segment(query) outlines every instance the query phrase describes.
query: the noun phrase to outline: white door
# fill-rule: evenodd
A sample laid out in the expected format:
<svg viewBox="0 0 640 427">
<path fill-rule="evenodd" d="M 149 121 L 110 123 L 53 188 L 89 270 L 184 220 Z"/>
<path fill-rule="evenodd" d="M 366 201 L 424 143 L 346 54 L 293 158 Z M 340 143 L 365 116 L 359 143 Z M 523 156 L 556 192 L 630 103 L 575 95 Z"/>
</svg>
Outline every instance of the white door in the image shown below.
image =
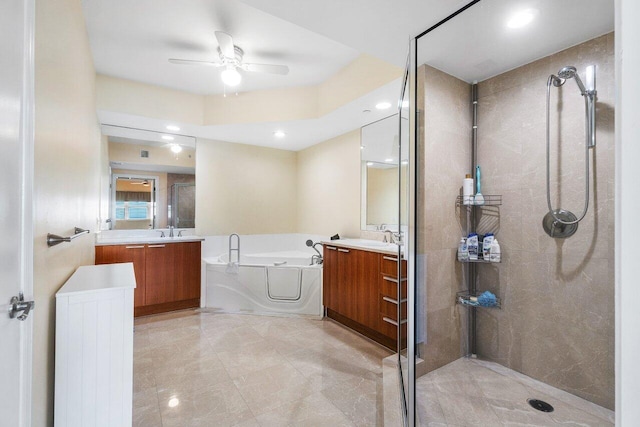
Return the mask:
<svg viewBox="0 0 640 427">
<path fill-rule="evenodd" d="M 9 317 L 10 299 L 23 291 L 26 300 L 33 300 L 32 289 L 32 197 L 31 192 L 33 169 L 33 60 L 32 56 L 33 26 L 33 0 L 0 0 L 0 7 L 0 425 L 25 427 L 31 425 L 30 410 L 31 370 L 32 359 L 31 344 L 33 311 L 24 321 Z"/>
</svg>

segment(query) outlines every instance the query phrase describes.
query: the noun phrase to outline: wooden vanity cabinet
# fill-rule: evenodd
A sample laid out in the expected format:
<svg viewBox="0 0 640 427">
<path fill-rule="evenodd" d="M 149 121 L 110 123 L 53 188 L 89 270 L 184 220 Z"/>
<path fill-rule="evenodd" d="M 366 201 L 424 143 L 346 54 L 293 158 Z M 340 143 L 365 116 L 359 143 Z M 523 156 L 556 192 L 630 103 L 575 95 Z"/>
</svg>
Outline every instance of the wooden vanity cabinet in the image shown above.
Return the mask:
<svg viewBox="0 0 640 427">
<path fill-rule="evenodd" d="M 131 262 L 134 264 L 134 270 L 136 281 L 136 287 L 134 291 L 134 310 L 141 306 L 145 305 L 146 278 L 145 261 L 145 244 L 132 244 L 130 245 L 118 245 L 96 246 L 95 251 L 95 265 L 106 264 L 124 263 Z"/>
<path fill-rule="evenodd" d="M 397 257 L 371 251 L 360 250 L 325 244 L 324 248 L 323 279 L 323 301 L 327 316 L 392 349 L 396 348 L 397 327 L 390 322 L 397 322 L 397 271 L 393 271 L 397 263 Z M 403 293 L 406 300 L 406 281 L 404 282 Z M 403 304 L 404 315 L 406 319 L 406 301 Z M 406 261 L 402 263 L 406 271 Z"/>
<path fill-rule="evenodd" d="M 133 262 L 137 285 L 134 294 L 134 316 L 141 316 L 200 306 L 201 242 L 187 242 L 156 244 L 140 244 L 95 246 L 96 264 L 106 264 L 126 262 Z"/>
</svg>

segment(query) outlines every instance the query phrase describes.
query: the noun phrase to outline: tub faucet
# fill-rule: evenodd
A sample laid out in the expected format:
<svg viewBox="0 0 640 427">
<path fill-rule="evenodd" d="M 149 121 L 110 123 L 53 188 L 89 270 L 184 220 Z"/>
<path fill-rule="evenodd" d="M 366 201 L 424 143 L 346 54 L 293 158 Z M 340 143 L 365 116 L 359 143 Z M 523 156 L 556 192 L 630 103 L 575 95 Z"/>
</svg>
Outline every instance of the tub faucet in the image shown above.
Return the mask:
<svg viewBox="0 0 640 427">
<path fill-rule="evenodd" d="M 323 259 L 321 255 L 316 255 L 315 253 L 313 256 L 312 254 L 311 264 L 309 265 L 313 265 L 315 264 L 319 265 L 323 264 Z"/>
<path fill-rule="evenodd" d="M 317 255 L 315 253 L 312 257 L 311 264 L 312 266 L 315 262 L 317 264 L 321 264 L 323 263 L 323 259 L 322 255 L 318 250 L 315 245 L 323 245 L 319 242 L 314 243 L 310 238 L 306 242 L 306 246 L 310 247 L 316 251 Z"/>
</svg>

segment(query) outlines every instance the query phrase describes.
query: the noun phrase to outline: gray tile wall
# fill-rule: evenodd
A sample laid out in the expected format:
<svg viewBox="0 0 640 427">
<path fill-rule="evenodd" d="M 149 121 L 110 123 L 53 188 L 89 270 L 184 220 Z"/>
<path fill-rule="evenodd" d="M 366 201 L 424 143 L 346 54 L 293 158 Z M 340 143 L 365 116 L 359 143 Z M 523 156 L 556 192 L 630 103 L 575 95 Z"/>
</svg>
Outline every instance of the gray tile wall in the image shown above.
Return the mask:
<svg viewBox="0 0 640 427">
<path fill-rule="evenodd" d="M 479 265 L 479 288 L 491 290 L 503 299 L 503 310 L 478 310 L 478 355 L 611 409 L 614 405 L 614 75 L 614 35 L 610 33 L 479 83 L 479 163 L 483 169 L 483 194 L 503 194 L 499 237 L 504 261 L 499 265 Z M 565 240 L 552 239 L 542 230 L 541 221 L 546 212 L 545 113 L 546 79 L 565 65 L 574 65 L 584 79 L 584 68 L 592 64 L 597 64 L 597 147 L 592 151 L 589 210 L 575 235 Z M 578 215 L 582 212 L 584 196 L 584 102 L 574 81 L 567 81 L 560 90 L 553 88 L 551 105 L 552 139 L 551 186 L 553 207 L 568 209 Z M 456 237 L 454 232 L 444 243 L 454 245 Z M 429 281 L 429 285 L 438 289 L 442 284 Z M 451 153 L 447 150 L 442 153 L 447 162 Z M 452 184 L 459 185 L 460 177 L 455 175 Z"/>
</svg>

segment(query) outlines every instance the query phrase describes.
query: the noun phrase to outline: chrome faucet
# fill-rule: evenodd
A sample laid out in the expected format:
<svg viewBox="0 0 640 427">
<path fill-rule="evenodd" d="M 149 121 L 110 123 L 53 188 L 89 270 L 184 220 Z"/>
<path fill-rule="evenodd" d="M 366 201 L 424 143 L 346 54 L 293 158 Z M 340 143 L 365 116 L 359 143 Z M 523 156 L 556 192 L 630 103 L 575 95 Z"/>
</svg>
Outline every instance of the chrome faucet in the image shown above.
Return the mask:
<svg viewBox="0 0 640 427">
<path fill-rule="evenodd" d="M 401 245 L 403 244 L 402 237 L 403 237 L 402 232 L 398 232 L 396 233 L 388 229 L 384 231 L 384 237 L 383 242 L 386 242 L 393 243 Z M 388 241 L 387 239 L 387 232 L 389 236 L 389 237 Z"/>
<path fill-rule="evenodd" d="M 174 236 L 174 226 L 170 225 L 169 226 L 169 237 L 173 238 Z"/>
<path fill-rule="evenodd" d="M 313 256 L 312 254 L 311 264 L 309 265 L 313 265 L 315 264 L 319 265 L 323 264 L 323 257 L 320 255 L 314 254 Z"/>
<path fill-rule="evenodd" d="M 160 237 L 163 238 L 165 237 L 165 234 L 163 230 L 156 230 L 156 231 L 161 233 Z"/>
</svg>

